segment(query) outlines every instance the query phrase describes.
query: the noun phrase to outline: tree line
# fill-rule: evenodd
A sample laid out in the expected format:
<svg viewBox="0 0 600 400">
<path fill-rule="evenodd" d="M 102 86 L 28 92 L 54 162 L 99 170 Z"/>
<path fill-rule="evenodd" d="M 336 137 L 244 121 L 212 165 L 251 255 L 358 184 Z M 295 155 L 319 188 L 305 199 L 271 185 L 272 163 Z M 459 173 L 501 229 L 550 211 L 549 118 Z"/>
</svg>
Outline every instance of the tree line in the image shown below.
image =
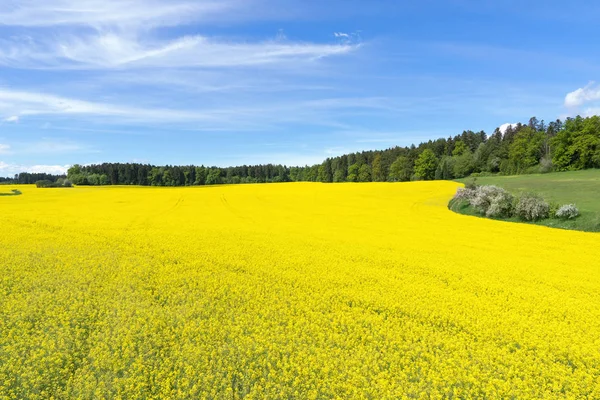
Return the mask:
<svg viewBox="0 0 600 400">
<path fill-rule="evenodd" d="M 72 183 L 78 185 L 139 185 L 162 186 L 182 186 L 228 184 L 286 182 L 294 180 L 292 169 L 286 166 L 269 164 L 263 165 L 230 167 L 226 168 L 199 166 L 190 165 L 186 166 L 155 166 L 147 164 L 131 163 L 105 163 L 93 165 L 75 165 L 70 168 L 67 175 Z"/>
<path fill-rule="evenodd" d="M 564 121 L 558 120 L 546 123 L 533 117 L 525 124 L 520 123 L 510 126 L 503 132 L 498 128 L 489 136 L 483 131 L 476 132 L 466 131 L 459 135 L 423 142 L 417 146 L 403 147 L 396 147 L 381 151 L 369 151 L 344 155 L 326 159 L 322 164 L 303 168 L 298 173 L 302 180 L 326 182 L 392 182 L 416 180 L 450 179 L 461 178 L 474 174 L 496 174 L 509 175 L 600 168 L 600 116 L 594 116 L 585 118 L 578 116 Z"/>
<path fill-rule="evenodd" d="M 56 182 L 60 179 L 65 179 L 67 175 L 59 175 L 44 173 L 33 173 L 21 172 L 23 173 L 16 174 L 12 177 L 0 177 L 0 184 L 34 184 L 39 181 L 45 181 Z"/>
<path fill-rule="evenodd" d="M 498 128 L 489 136 L 483 131 L 465 131 L 459 135 L 436 139 L 407 147 L 398 146 L 379 151 L 364 151 L 328 158 L 323 163 L 310 166 L 296 167 L 270 164 L 264 165 L 247 165 L 223 168 L 212 166 L 177 166 L 173 165 L 159 166 L 135 163 L 108 163 L 93 165 L 75 165 L 68 170 L 68 179 L 76 185 L 131 185 L 176 186 L 302 181 L 323 182 L 393 182 L 440 179 L 445 180 L 465 177 L 474 174 L 499 174 L 508 175 L 594 168 L 600 168 L 600 116 L 578 117 L 546 123 L 534 117 L 524 124 L 520 123 L 510 126 L 503 132 Z M 54 181 L 65 176 L 41 176 L 46 174 L 23 174 L 15 176 L 16 183 L 32 183 L 44 179 Z"/>
</svg>

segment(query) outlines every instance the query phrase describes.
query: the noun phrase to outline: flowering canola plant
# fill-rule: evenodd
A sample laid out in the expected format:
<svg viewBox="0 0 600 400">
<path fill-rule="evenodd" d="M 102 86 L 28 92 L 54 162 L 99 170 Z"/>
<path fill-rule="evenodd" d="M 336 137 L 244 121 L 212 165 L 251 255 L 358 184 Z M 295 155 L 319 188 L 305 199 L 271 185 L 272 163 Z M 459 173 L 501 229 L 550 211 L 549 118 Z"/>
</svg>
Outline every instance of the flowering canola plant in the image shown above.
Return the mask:
<svg viewBox="0 0 600 400">
<path fill-rule="evenodd" d="M 600 235 L 463 216 L 446 209 L 458 185 L 451 182 L 416 182 L 412 183 L 332 184 L 299 183 L 175 188 L 123 187 L 80 187 L 69 189 L 37 189 L 32 186 L 14 186 L 24 194 L 0 198 L 0 399 L 103 398 L 109 399 L 330 398 L 600 398 Z"/>
</svg>

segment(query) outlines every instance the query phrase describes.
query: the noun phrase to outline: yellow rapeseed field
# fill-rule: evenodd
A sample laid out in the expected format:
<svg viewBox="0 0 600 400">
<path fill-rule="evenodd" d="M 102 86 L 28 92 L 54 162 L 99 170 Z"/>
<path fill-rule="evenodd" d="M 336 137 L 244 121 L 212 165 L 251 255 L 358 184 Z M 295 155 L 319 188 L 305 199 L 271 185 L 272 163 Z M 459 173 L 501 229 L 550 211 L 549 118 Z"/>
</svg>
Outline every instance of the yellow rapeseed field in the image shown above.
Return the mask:
<svg viewBox="0 0 600 400">
<path fill-rule="evenodd" d="M 450 182 L 418 182 L 397 184 L 321 184 L 305 183 L 176 188 L 113 187 L 60 189 L 37 189 L 32 186 L 6 186 L 6 191 L 17 187 L 23 195 L 0 197 L 0 399 L 195 399 L 246 398 L 250 399 L 545 398 L 600 398 L 600 235 L 488 220 L 454 214 L 446 207 L 458 184 Z"/>
</svg>

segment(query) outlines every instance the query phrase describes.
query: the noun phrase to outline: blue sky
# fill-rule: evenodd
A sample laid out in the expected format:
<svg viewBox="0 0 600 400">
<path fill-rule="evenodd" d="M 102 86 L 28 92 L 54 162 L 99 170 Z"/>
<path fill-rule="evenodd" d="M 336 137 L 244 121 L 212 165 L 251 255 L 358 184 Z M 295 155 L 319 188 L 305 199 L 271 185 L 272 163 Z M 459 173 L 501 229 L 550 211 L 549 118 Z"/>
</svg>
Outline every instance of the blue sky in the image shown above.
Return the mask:
<svg viewBox="0 0 600 400">
<path fill-rule="evenodd" d="M 467 129 L 491 132 L 502 124 L 526 121 L 534 115 L 547 121 L 568 116 L 600 114 L 600 54 L 598 48 L 600 4 L 588 1 L 539 1 L 425 0 L 421 2 L 337 0 L 3 0 L 0 4 L 0 177 L 23 171 L 61 172 L 73 163 L 136 162 L 159 164 L 199 164 L 223 166 L 272 162 L 293 165 L 311 164 L 345 152 L 402 145 L 458 134 Z"/>
</svg>

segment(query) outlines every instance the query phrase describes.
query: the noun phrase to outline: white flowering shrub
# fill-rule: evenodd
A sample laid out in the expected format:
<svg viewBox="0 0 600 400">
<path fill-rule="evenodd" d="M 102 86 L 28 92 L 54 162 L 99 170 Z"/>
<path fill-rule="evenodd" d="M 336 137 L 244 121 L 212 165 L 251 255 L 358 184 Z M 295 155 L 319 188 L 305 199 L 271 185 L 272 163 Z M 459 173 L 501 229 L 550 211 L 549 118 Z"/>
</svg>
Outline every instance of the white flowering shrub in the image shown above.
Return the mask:
<svg viewBox="0 0 600 400">
<path fill-rule="evenodd" d="M 568 204 L 560 207 L 558 209 L 555 214 L 556 218 L 565 219 L 573 219 L 580 215 L 578 208 L 574 205 L 576 204 Z"/>
<path fill-rule="evenodd" d="M 475 189 L 475 193 L 470 200 L 470 204 L 482 214 L 488 217 L 507 217 L 511 216 L 512 212 L 513 196 L 505 190 L 499 187 L 492 185 L 487 185 L 485 186 L 480 186 Z"/>
<path fill-rule="evenodd" d="M 504 193 L 492 199 L 492 201 L 489 208 L 487 209 L 486 214 L 487 217 L 493 217 L 497 218 L 502 217 L 509 217 L 512 215 L 513 205 L 513 196 L 509 193 Z"/>
<path fill-rule="evenodd" d="M 454 197 L 455 200 L 466 200 L 470 202 L 470 200 L 474 197 L 476 193 L 476 189 L 467 188 L 459 187 Z"/>
<path fill-rule="evenodd" d="M 519 198 L 514 211 L 517 216 L 526 221 L 535 221 L 549 217 L 550 208 L 549 204 L 540 197 L 533 194 L 524 194 Z"/>
<path fill-rule="evenodd" d="M 531 193 L 526 193 L 516 199 L 511 193 L 500 187 L 493 185 L 482 185 L 480 186 L 463 187 L 458 188 L 453 200 L 461 201 L 463 205 L 467 203 L 482 215 L 491 218 L 508 218 L 514 216 L 527 221 L 536 221 L 547 218 L 574 219 L 580 215 L 579 211 L 574 204 L 568 204 L 560 206 L 555 203 L 550 204 L 538 195 Z"/>
</svg>

